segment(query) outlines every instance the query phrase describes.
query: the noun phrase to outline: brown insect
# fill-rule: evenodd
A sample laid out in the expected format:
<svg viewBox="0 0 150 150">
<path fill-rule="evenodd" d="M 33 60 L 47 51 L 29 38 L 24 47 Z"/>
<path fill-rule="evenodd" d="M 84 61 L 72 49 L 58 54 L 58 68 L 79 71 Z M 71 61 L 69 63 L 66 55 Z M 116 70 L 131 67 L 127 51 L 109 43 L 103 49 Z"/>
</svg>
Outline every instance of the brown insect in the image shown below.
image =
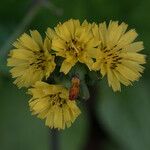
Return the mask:
<svg viewBox="0 0 150 150">
<path fill-rule="evenodd" d="M 71 81 L 72 84 L 70 89 L 69 92 L 69 98 L 70 100 L 74 100 L 77 99 L 80 91 L 80 81 L 79 77 L 75 76 L 74 76 Z"/>
</svg>

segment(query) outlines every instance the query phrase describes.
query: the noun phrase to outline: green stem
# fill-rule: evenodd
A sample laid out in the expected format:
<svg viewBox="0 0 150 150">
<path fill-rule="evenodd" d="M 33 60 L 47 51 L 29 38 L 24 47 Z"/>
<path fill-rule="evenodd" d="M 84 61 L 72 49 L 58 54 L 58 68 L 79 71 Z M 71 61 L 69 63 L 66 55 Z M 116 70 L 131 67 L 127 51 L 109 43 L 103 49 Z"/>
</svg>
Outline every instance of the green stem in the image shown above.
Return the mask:
<svg viewBox="0 0 150 150">
<path fill-rule="evenodd" d="M 100 122 L 99 121 L 98 116 L 97 116 L 95 108 L 96 108 L 97 102 L 97 94 L 101 91 L 99 91 L 100 89 L 98 83 L 91 86 L 88 86 L 90 93 L 90 97 L 86 102 L 86 107 L 88 115 L 86 116 L 88 116 L 89 124 L 88 136 L 86 146 L 85 144 L 84 150 L 94 150 L 92 149 L 100 150 L 104 150 L 104 143 L 109 140 L 108 136 L 102 123 Z"/>
<path fill-rule="evenodd" d="M 6 67 L 6 61 L 7 55 L 12 46 L 12 44 L 17 38 L 30 24 L 33 19 L 39 11 L 39 10 L 41 7 L 45 7 L 49 8 L 52 12 L 54 14 L 60 16 L 58 15 L 62 15 L 62 10 L 58 8 L 49 1 L 47 0 L 33 0 L 32 3 L 32 4 L 27 13 L 20 24 L 18 26 L 11 36 L 7 39 L 5 43 L 1 48 L 0 52 L 0 56 L 2 56 L 0 60 L 1 62 L 0 70 L 5 73 L 6 72 L 7 72 L 5 65 Z"/>
<path fill-rule="evenodd" d="M 6 41 L 2 47 L 1 48 L 0 52 L 0 56 L 4 56 L 0 58 L 2 59 L 0 61 L 1 61 L 0 65 L 1 63 L 0 69 L 5 75 L 7 71 L 7 68 L 5 67 L 6 65 L 6 61 L 7 55 L 12 46 L 12 44 L 16 39 L 25 29 L 28 25 L 30 25 L 31 22 L 34 17 L 37 13 L 40 7 L 41 3 L 38 1 L 34 1 L 33 5 L 32 5 L 27 13 L 20 24 L 18 26 L 14 32 L 12 34 Z"/>
<path fill-rule="evenodd" d="M 59 150 L 60 149 L 59 146 L 59 142 L 58 133 L 59 131 L 55 129 L 52 129 L 51 132 L 51 144 L 50 149 L 53 150 Z"/>
<path fill-rule="evenodd" d="M 40 3 L 38 2 L 39 3 L 34 3 L 33 5 L 29 10 L 26 15 L 23 19 L 22 21 L 18 26 L 11 36 L 10 36 L 2 47 L 0 53 L 1 56 L 5 57 L 10 49 L 12 45 L 12 42 L 21 34 L 23 30 L 25 30 L 32 20 L 37 13 L 40 7 Z"/>
</svg>

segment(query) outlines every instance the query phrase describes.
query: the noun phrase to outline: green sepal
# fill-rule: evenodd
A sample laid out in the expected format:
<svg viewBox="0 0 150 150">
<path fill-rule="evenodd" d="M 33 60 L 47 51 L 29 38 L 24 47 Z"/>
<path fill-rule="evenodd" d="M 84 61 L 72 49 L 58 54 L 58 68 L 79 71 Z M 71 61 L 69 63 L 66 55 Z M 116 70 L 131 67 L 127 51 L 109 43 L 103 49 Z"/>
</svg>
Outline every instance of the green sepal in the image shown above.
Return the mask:
<svg viewBox="0 0 150 150">
<path fill-rule="evenodd" d="M 80 86 L 80 90 L 79 97 L 84 100 L 88 100 L 90 96 L 89 90 L 86 82 L 84 81 L 86 80 L 82 80 Z"/>
<path fill-rule="evenodd" d="M 78 62 L 70 71 L 68 74 L 69 77 L 71 78 L 75 76 L 79 77 L 80 80 L 84 80 L 85 78 L 86 73 L 87 75 L 87 69 L 85 65 Z"/>
</svg>

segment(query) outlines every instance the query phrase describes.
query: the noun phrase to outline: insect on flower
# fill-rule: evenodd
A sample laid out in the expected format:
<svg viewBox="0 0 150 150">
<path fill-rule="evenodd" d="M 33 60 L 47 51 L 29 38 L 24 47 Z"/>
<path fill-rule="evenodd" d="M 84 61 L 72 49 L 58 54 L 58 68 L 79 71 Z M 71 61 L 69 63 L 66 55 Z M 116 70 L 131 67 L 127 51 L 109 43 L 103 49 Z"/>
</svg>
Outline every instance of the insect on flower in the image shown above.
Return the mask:
<svg viewBox="0 0 150 150">
<path fill-rule="evenodd" d="M 78 76 L 74 76 L 71 81 L 71 85 L 72 84 L 70 89 L 69 92 L 69 98 L 70 100 L 74 100 L 78 97 L 80 90 L 80 80 Z"/>
</svg>

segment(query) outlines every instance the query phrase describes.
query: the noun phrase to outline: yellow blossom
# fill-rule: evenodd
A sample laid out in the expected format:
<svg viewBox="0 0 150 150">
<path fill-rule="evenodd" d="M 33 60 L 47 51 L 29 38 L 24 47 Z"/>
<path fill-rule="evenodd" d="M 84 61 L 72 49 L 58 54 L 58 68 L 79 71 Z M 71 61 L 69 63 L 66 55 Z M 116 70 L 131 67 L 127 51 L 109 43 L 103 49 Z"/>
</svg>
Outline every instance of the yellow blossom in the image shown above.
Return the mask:
<svg viewBox="0 0 150 150">
<path fill-rule="evenodd" d="M 51 47 L 51 41 L 46 37 L 44 41 L 44 43 L 41 36 L 38 31 L 34 30 L 35 31 L 31 31 L 31 36 L 25 33 L 13 44 L 15 48 L 10 52 L 7 65 L 11 67 L 13 67 L 10 71 L 12 75 L 13 78 L 15 78 L 17 79 L 13 82 L 18 85 L 19 88 L 23 87 L 28 87 L 32 85 L 37 81 L 41 80 L 45 77 L 46 78 L 50 77 L 49 76 L 53 71 L 55 67 L 54 56 L 53 57 L 50 53 Z"/>
<path fill-rule="evenodd" d="M 141 75 L 142 71 L 143 73 L 144 67 L 140 65 L 145 63 L 145 55 L 138 53 L 140 51 L 144 48 L 143 46 L 143 42 L 139 41 L 138 42 L 134 42 L 134 41 L 138 35 L 134 29 L 127 31 L 126 32 L 128 25 L 124 23 L 122 23 L 119 25 L 117 21 L 110 21 L 110 22 L 107 28 L 107 26 L 105 22 L 104 23 L 100 23 L 99 26 L 95 24 L 93 24 L 93 33 L 95 37 L 101 41 L 101 43 L 99 47 L 99 55 L 97 55 L 96 61 L 93 66 L 94 71 L 95 70 L 100 70 L 100 71 L 103 77 L 107 74 L 108 82 L 109 86 L 111 86 L 115 92 L 116 91 L 121 90 L 121 88 L 120 83 L 121 83 L 127 86 L 131 84 L 132 81 L 137 81 Z"/>
<path fill-rule="evenodd" d="M 99 41 L 93 38 L 93 35 L 91 29 L 91 24 L 87 23 L 87 21 L 84 21 L 81 25 L 79 21 L 79 20 L 70 19 L 62 24 L 60 22 L 55 28 L 55 35 L 54 32 L 49 27 L 47 31 L 47 35 L 49 38 L 49 34 L 51 36 L 52 32 L 54 37 L 52 41 L 52 49 L 56 51 L 56 55 L 59 56 L 63 57 L 64 59 L 63 63 L 62 63 L 60 71 L 65 73 L 66 75 L 70 70 L 78 61 L 87 65 L 89 69 L 91 69 L 93 62 L 92 57 L 93 59 L 96 55 L 98 50 L 96 49 L 97 45 L 98 47 Z"/>
<path fill-rule="evenodd" d="M 32 114 L 37 115 L 37 117 L 41 119 L 45 119 L 45 125 L 50 127 L 51 128 L 65 129 L 65 127 L 70 127 L 72 123 L 73 123 L 80 113 L 80 109 L 77 106 L 75 101 L 73 101 L 69 100 L 69 92 L 66 88 L 61 85 L 53 85 L 39 81 L 38 81 L 33 88 L 29 89 L 29 93 L 34 96 L 32 98 L 29 102 L 30 109 L 32 112 Z"/>
</svg>

